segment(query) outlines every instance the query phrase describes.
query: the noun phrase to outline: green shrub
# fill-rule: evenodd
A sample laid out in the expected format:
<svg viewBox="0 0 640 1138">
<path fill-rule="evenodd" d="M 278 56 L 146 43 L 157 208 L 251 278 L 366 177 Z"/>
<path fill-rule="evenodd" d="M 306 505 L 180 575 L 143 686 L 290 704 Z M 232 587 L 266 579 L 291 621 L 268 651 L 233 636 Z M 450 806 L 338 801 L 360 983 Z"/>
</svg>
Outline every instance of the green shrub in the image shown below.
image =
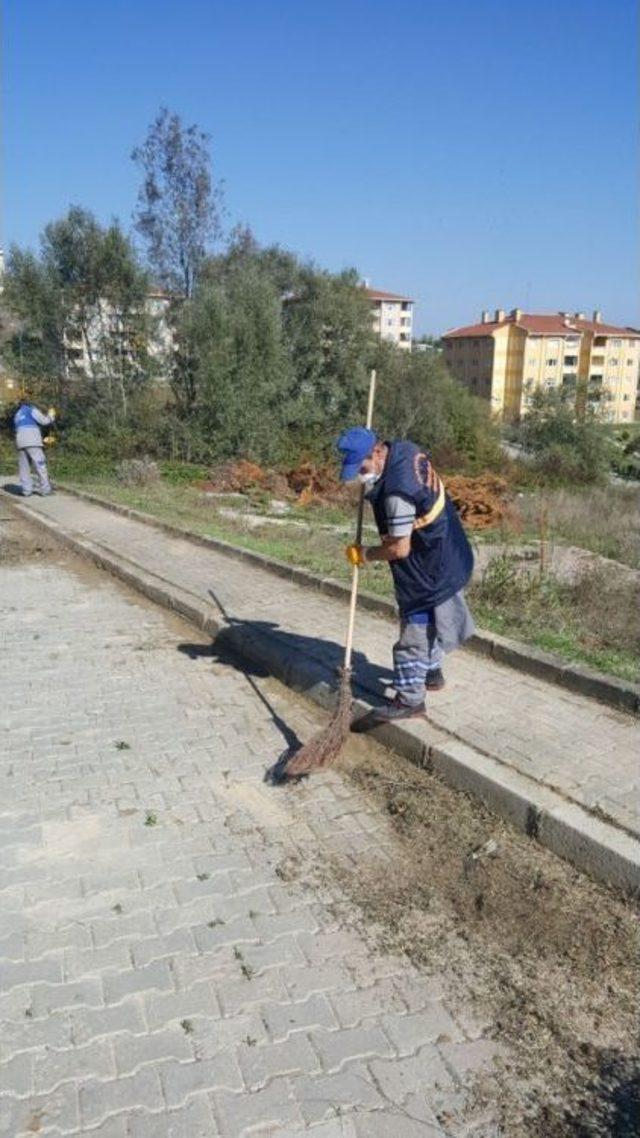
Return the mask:
<svg viewBox="0 0 640 1138">
<path fill-rule="evenodd" d="M 527 451 L 533 455 L 532 470 L 537 480 L 551 483 L 603 484 L 607 480 L 613 453 L 611 430 L 599 421 L 594 412 L 588 412 L 583 416 L 576 416 L 574 409 L 562 400 L 561 393 L 555 391 L 545 392 L 536 389 L 533 394 L 529 409 L 520 429 L 520 440 Z"/>
<path fill-rule="evenodd" d="M 124 460 L 117 464 L 115 473 L 119 483 L 125 486 L 149 486 L 159 483 L 160 473 L 157 463 L 148 456 L 141 458 Z"/>
<path fill-rule="evenodd" d="M 163 480 L 172 485 L 178 486 L 185 485 L 198 480 L 206 480 L 208 473 L 207 467 L 191 463 L 168 460 L 160 461 L 160 470 Z"/>
</svg>

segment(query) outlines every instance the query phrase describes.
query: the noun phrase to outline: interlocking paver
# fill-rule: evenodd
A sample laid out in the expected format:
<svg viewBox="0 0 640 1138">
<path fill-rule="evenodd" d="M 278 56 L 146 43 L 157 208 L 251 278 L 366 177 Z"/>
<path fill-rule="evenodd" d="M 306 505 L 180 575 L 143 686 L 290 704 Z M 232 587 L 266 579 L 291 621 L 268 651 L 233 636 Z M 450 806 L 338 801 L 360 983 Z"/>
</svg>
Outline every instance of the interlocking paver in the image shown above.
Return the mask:
<svg viewBox="0 0 640 1138">
<path fill-rule="evenodd" d="M 177 1024 L 157 1032 L 134 1035 L 124 1033 L 114 1041 L 115 1060 L 118 1074 L 132 1074 L 140 1067 L 149 1063 L 153 1064 L 170 1059 L 187 1061 L 195 1058 L 189 1035 Z"/>
<path fill-rule="evenodd" d="M 239 1092 L 244 1089 L 244 1082 L 235 1056 L 229 1052 L 221 1052 L 213 1058 L 206 1060 L 196 1060 L 184 1063 L 172 1063 L 161 1066 L 160 1073 L 166 1100 L 169 1107 L 177 1107 L 187 1100 L 191 1094 L 201 1091 L 210 1091 L 221 1089 Z"/>
<path fill-rule="evenodd" d="M 377 1025 L 368 1027 L 334 1031 L 313 1032 L 310 1037 L 314 1047 L 320 1056 L 324 1072 L 332 1073 L 337 1072 L 347 1063 L 355 1059 L 370 1056 L 388 1056 L 394 1054 L 394 1048 L 389 1039 Z"/>
<path fill-rule="evenodd" d="M 330 1004 L 323 995 L 314 995 L 300 1003 L 285 1003 L 271 1007 L 265 1008 L 263 1016 L 267 1029 L 275 1041 L 285 1040 L 291 1033 L 309 1029 L 323 1027 L 329 1029 L 335 1029 L 338 1025 Z"/>
<path fill-rule="evenodd" d="M 35 1091 L 42 1094 L 55 1090 L 61 1083 L 83 1080 L 87 1078 L 106 1079 L 113 1078 L 116 1074 L 111 1043 L 104 1038 L 84 1046 L 62 1050 L 46 1049 L 35 1053 L 33 1078 Z"/>
<path fill-rule="evenodd" d="M 283 1128 L 287 1124 L 296 1123 L 301 1126 L 303 1119 L 298 1103 L 294 1097 L 290 1083 L 285 1079 L 275 1079 L 261 1090 L 240 1095 L 232 1095 L 226 1092 L 215 1092 L 212 1097 L 215 1112 L 220 1121 L 221 1132 L 228 1138 L 240 1138 L 262 1125 L 265 1134 L 277 1133 L 277 1128 Z"/>
<path fill-rule="evenodd" d="M 343 1111 L 348 1111 L 358 1107 L 373 1110 L 382 1108 L 384 1102 L 365 1067 L 355 1063 L 341 1073 L 314 1077 L 304 1076 L 293 1080 L 294 1093 L 299 1103 L 303 1116 L 309 1124 L 334 1117 Z"/>
<path fill-rule="evenodd" d="M 105 999 L 108 1004 L 119 1002 L 128 995 L 146 991 L 174 991 L 174 986 L 170 969 L 165 961 L 156 961 L 150 964 L 123 972 L 109 975 L 104 980 Z"/>
<path fill-rule="evenodd" d="M 163 1108 L 164 1102 L 158 1072 L 148 1068 L 144 1068 L 134 1075 L 106 1081 L 89 1080 L 80 1089 L 80 1107 L 84 1124 L 89 1128 L 105 1120 L 108 1116 L 135 1110 L 138 1106 L 150 1110 L 159 1110 Z"/>
<path fill-rule="evenodd" d="M 0 564 L 6 650 L 0 656 L 0 775 L 4 785 L 0 888 L 9 904 L 1 906 L 0 962 L 9 986 L 0 997 L 0 1057 L 5 1068 L 0 1105 L 0 1135 L 27 1138 L 29 1133 L 117 1138 L 234 1138 L 261 1132 L 285 1138 L 355 1138 L 388 1134 L 400 1138 L 414 1116 L 431 1136 L 437 1096 L 458 1094 L 490 1056 L 487 1040 L 468 1041 L 472 1009 L 457 1022 L 445 1005 L 437 977 L 424 977 L 406 961 L 376 953 L 355 930 L 340 927 L 331 904 L 331 887 L 289 882 L 279 870 L 289 855 L 341 842 L 352 856 L 373 841 L 372 858 L 394 843 L 387 821 L 335 771 L 283 795 L 262 784 L 263 768 L 278 757 L 283 738 L 241 672 L 204 654 L 192 659 L 177 647 L 198 637 L 193 630 L 143 603 L 94 570 Z M 38 726 L 24 724 L 25 688 L 38 694 Z M 310 731 L 306 710 L 296 703 L 294 712 Z M 389 1101 L 401 1101 L 403 1114 L 390 1113 Z M 14 750 L 2 747 L 7 737 L 18 741 Z"/>
<path fill-rule="evenodd" d="M 435 1002 L 422 1011 L 407 1015 L 383 1016 L 382 1023 L 385 1030 L 398 1049 L 398 1053 L 402 1055 L 409 1054 L 424 1043 L 435 1042 L 446 1036 L 446 1041 L 460 1040 L 464 1038 L 451 1015 L 441 1003 Z"/>
<path fill-rule="evenodd" d="M 203 1094 L 190 1098 L 182 1108 L 164 1113 L 135 1112 L 131 1114 L 128 1120 L 127 1138 L 215 1138 L 219 1133 L 207 1095 Z"/>
</svg>

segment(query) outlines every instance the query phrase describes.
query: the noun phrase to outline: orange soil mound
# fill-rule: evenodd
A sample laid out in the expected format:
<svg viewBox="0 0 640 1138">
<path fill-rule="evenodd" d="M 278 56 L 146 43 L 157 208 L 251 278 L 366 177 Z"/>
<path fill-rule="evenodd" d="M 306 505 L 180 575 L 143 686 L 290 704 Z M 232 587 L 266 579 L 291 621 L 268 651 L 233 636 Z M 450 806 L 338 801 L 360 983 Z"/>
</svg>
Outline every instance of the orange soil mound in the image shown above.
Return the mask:
<svg viewBox="0 0 640 1138">
<path fill-rule="evenodd" d="M 505 520 L 513 521 L 513 509 L 509 485 L 504 478 L 488 473 L 477 477 L 455 476 L 445 479 L 446 488 L 462 519 L 467 526 L 474 529 L 487 528 Z"/>
</svg>

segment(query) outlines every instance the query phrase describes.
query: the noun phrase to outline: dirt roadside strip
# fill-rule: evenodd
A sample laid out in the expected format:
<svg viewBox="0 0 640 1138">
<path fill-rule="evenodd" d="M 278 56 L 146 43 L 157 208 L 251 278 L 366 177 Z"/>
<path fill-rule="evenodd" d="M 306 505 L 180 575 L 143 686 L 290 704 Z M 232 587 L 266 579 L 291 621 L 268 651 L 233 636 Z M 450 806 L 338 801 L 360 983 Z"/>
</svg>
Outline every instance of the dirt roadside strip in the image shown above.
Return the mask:
<svg viewBox="0 0 640 1138">
<path fill-rule="evenodd" d="M 640 685 L 612 677 L 580 664 L 569 664 L 559 656 L 495 633 L 478 630 L 468 644 L 467 649 L 530 675 L 536 676 L 625 712 L 640 715 Z M 349 586 L 337 580 L 319 577 L 309 571 L 212 537 L 186 530 L 131 507 L 112 502 L 97 495 L 61 484 L 60 488 L 66 493 L 157 529 L 172 536 L 181 538 L 201 547 L 208 547 L 237 560 L 244 560 L 304 587 L 324 593 L 348 604 L 350 593 Z M 358 603 L 361 608 L 396 621 L 397 611 L 394 603 L 361 589 Z"/>
<path fill-rule="evenodd" d="M 589 810 L 535 778 L 530 777 L 429 722 L 410 722 L 378 729 L 374 738 L 421 767 L 436 772 L 447 784 L 481 799 L 491 810 L 557 854 L 600 881 L 632 894 L 640 892 L 640 840 L 625 829 Z M 335 679 L 329 667 L 282 642 L 276 634 L 240 621 L 224 621 L 201 596 L 147 569 L 94 539 L 71 532 L 52 519 L 6 495 L 15 511 L 45 528 L 50 534 L 157 603 L 181 615 L 241 658 L 268 669 L 275 677 L 323 707 L 332 708 L 335 697 Z M 371 693 L 361 686 L 358 690 L 357 707 L 364 712 L 370 707 Z"/>
</svg>

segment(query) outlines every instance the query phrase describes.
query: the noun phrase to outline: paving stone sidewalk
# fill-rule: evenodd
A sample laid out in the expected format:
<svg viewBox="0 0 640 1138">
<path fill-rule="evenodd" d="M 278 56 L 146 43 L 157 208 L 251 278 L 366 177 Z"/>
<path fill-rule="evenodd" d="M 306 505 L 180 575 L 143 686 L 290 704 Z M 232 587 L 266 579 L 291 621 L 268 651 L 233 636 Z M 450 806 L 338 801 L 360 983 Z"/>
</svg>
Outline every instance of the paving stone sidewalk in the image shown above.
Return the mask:
<svg viewBox="0 0 640 1138">
<path fill-rule="evenodd" d="M 205 639 L 185 623 L 137 598 L 107 576 L 79 561 L 75 568 L 56 564 L 0 564 L 0 784 L 0 1138 L 69 1135 L 109 1138 L 237 1138 L 251 1134 L 287 1138 L 433 1138 L 447 1134 L 494 1138 L 492 1120 L 455 1126 L 470 1080 L 493 1062 L 494 1049 L 467 1008 L 452 1014 L 437 976 L 423 977 L 404 960 L 377 954 L 336 919 L 332 886 L 288 883 L 279 868 L 285 855 L 312 848 L 383 860 L 395 841 L 386 821 L 336 771 L 320 774 L 311 785 L 277 791 L 262 784 L 263 771 L 282 749 L 282 736 L 244 674 L 210 658 Z M 285 693 L 287 721 L 303 734 L 315 730 L 314 712 Z M 202 644 L 201 654 L 179 650 L 185 642 Z"/>
<path fill-rule="evenodd" d="M 458 652 L 447 663 L 447 689 L 429 699 L 428 712 L 433 724 L 555 790 L 582 806 L 611 818 L 632 834 L 640 836 L 640 727 L 636 718 L 469 652 Z M 345 606 L 336 600 L 274 576 L 265 570 L 167 535 L 136 521 L 60 492 L 51 499 L 30 499 L 34 509 L 60 523 L 65 529 L 90 538 L 207 601 L 216 610 L 209 590 L 213 590 L 231 617 L 259 628 L 269 626 L 293 652 L 302 652 L 334 668 L 340 664 L 345 626 Z M 369 612 L 359 612 L 356 631 L 355 671 L 372 686 L 389 683 L 393 624 Z"/>
</svg>

